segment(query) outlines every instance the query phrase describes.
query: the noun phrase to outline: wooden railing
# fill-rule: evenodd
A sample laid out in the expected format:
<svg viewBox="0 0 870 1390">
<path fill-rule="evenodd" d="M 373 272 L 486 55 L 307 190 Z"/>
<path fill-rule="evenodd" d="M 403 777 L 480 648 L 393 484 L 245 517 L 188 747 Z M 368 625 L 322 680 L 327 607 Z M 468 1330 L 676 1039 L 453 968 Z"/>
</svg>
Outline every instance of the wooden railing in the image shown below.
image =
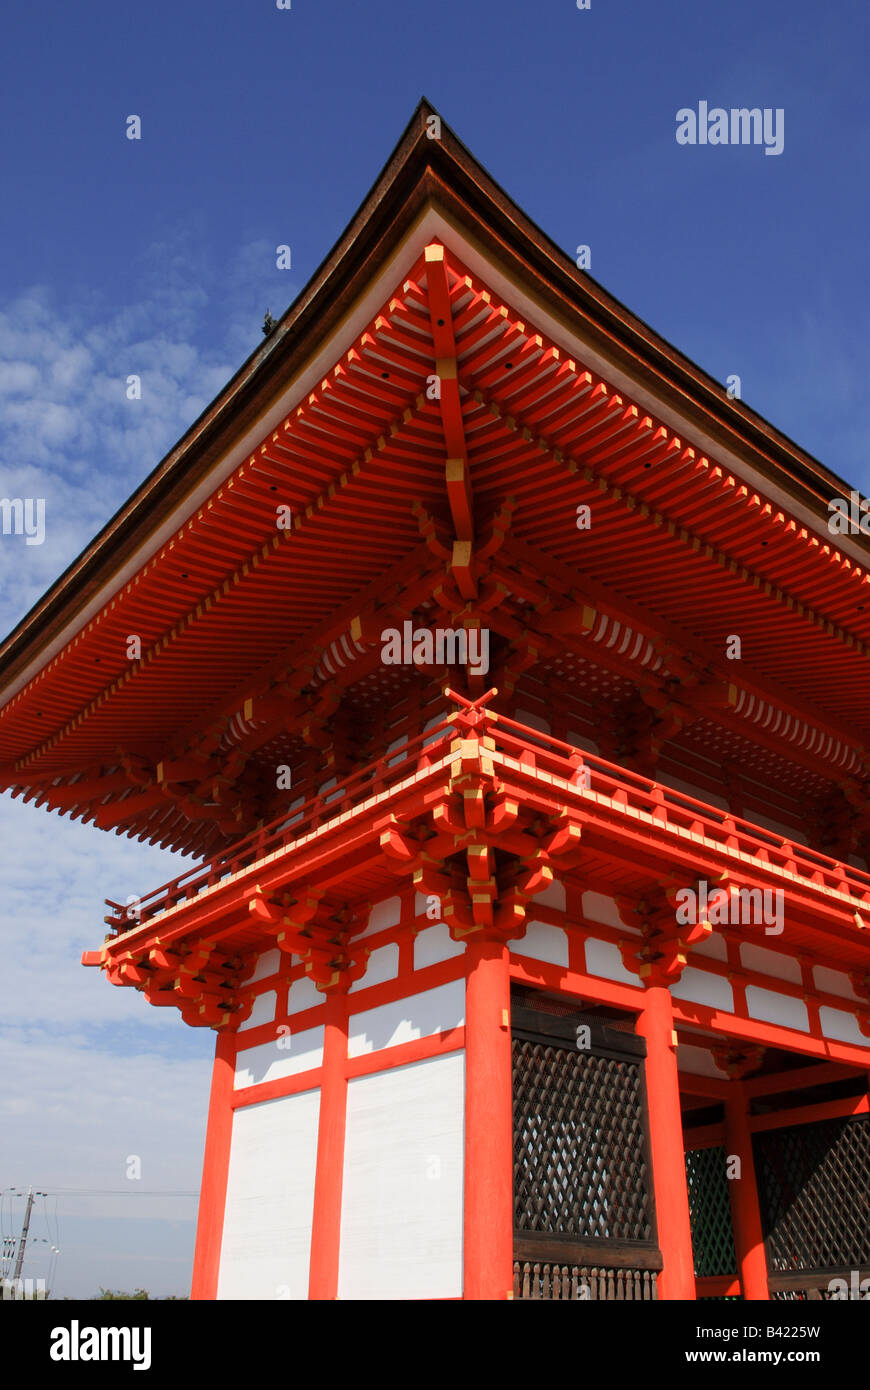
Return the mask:
<svg viewBox="0 0 870 1390">
<path fill-rule="evenodd" d="M 523 767 L 548 771 L 610 800 L 617 806 L 645 813 L 665 825 L 700 835 L 721 847 L 742 852 L 811 881 L 858 898 L 870 909 L 870 874 L 791 840 L 749 821 L 713 807 L 688 794 L 677 791 L 590 753 L 579 753 L 576 747 L 529 728 L 503 715 L 489 714 L 487 733 L 495 739 L 497 749 L 509 752 Z"/>
<path fill-rule="evenodd" d="M 500 763 L 511 767 L 517 776 L 539 778 L 541 771 L 568 784 L 571 796 L 606 798 L 614 810 L 641 812 L 668 829 L 679 829 L 726 849 L 751 855 L 761 865 L 769 864 L 824 887 L 851 895 L 870 910 L 870 874 L 862 871 L 684 794 L 486 708 L 484 702 L 493 692 L 473 704 L 448 692 L 459 707 L 438 725 L 343 780 L 341 784 L 311 798 L 291 813 L 284 813 L 219 854 L 138 899 L 132 907 L 105 900 L 112 913 L 104 919 L 114 933 L 123 932 L 190 898 L 273 852 L 309 836 L 375 794 L 390 790 L 412 773 L 420 773 L 444 755 L 451 737 L 487 738 L 493 742 Z"/>
<path fill-rule="evenodd" d="M 867 1298 L 870 1294 L 870 1271 L 867 1267 L 857 1268 L 843 1267 L 793 1273 L 768 1273 L 768 1285 L 771 1299 L 780 1301 L 799 1300 L 822 1301 L 843 1298 L 842 1284 L 831 1290 L 831 1281 L 842 1280 L 846 1287 L 845 1297 L 850 1300 Z"/>
<path fill-rule="evenodd" d="M 457 731 L 449 717 L 436 726 L 343 780 L 340 784 L 323 791 L 293 810 L 284 812 L 204 863 L 199 864 L 127 905 L 105 900 L 112 913 L 104 919 L 115 933 L 123 932 L 189 899 L 274 852 L 313 833 L 369 798 L 389 789 L 412 774 L 422 772 L 445 753 L 445 740 Z"/>
<path fill-rule="evenodd" d="M 630 1250 L 626 1242 L 595 1242 L 576 1243 L 515 1240 L 513 1275 L 513 1298 L 520 1300 L 643 1301 L 657 1300 L 657 1280 L 662 1267 L 662 1258 L 657 1248 Z"/>
</svg>

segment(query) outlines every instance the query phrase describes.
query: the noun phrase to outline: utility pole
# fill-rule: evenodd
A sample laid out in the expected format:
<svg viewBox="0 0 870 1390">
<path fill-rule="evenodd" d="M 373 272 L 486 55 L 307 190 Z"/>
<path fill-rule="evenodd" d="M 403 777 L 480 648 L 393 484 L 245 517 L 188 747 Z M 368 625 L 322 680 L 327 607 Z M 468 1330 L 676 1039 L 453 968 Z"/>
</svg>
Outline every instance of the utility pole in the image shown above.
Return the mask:
<svg viewBox="0 0 870 1390">
<path fill-rule="evenodd" d="M 20 1279 L 29 1227 L 34 1195 L 32 1185 L 28 1187 L 27 1202 L 22 1230 L 19 1241 L 17 1258 L 13 1278 L 13 1283 L 16 1288 L 18 1279 Z"/>
</svg>

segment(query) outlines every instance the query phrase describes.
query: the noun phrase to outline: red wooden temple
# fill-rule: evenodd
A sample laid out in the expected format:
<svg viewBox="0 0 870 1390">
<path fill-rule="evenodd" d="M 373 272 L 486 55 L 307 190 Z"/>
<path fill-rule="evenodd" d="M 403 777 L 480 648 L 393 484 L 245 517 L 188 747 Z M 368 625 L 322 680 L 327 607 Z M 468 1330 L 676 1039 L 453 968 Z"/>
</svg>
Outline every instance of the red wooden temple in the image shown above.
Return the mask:
<svg viewBox="0 0 870 1390">
<path fill-rule="evenodd" d="M 870 552 L 864 538 L 828 532 L 828 502 L 850 488 L 697 368 L 588 278 L 514 205 L 424 102 L 351 225 L 287 313 L 201 418 L 0 648 L 0 779 L 16 795 L 90 824 L 194 855 L 194 868 L 110 910 L 107 938 L 83 962 L 217 1036 L 192 1291 L 195 1298 L 826 1299 L 870 1275 L 870 813 Z"/>
</svg>

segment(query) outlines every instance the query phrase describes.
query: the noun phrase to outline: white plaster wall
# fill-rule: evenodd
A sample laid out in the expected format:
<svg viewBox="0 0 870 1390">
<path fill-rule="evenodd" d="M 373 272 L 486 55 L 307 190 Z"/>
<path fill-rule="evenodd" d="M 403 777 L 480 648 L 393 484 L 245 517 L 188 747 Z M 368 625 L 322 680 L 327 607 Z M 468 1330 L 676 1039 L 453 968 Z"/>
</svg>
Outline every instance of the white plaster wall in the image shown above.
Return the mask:
<svg viewBox="0 0 870 1390">
<path fill-rule="evenodd" d="M 783 954 L 772 951 L 751 942 L 742 942 L 739 947 L 742 967 L 797 984 L 801 984 L 802 979 L 800 962 Z"/>
<path fill-rule="evenodd" d="M 677 1056 L 678 1068 L 680 1072 L 723 1080 L 727 1080 L 727 1075 L 717 1067 L 710 1051 L 703 1047 L 680 1043 L 677 1048 Z"/>
<path fill-rule="evenodd" d="M 370 912 L 368 922 L 364 931 L 354 938 L 355 941 L 398 924 L 401 916 L 401 900 L 399 896 L 394 896 L 373 905 Z"/>
<path fill-rule="evenodd" d="M 338 1294 L 341 1299 L 385 1299 L 394 1300 L 459 1297 L 462 1291 L 464 1099 L 464 1053 L 456 1053 L 350 1079 L 348 1097 Z"/>
<path fill-rule="evenodd" d="M 534 897 L 531 901 L 562 911 L 566 911 L 566 894 L 564 885 L 555 879 L 549 885 Z"/>
<path fill-rule="evenodd" d="M 398 974 L 399 962 L 399 948 L 397 943 L 391 942 L 373 951 L 368 958 L 364 975 L 349 986 L 349 994 L 395 978 Z"/>
<path fill-rule="evenodd" d="M 306 1010 L 324 1004 L 326 996 L 318 991 L 312 979 L 308 976 L 304 975 L 295 980 L 291 985 L 288 994 L 287 1010 L 288 1014 L 300 1013 Z"/>
<path fill-rule="evenodd" d="M 320 1066 L 322 1062 L 324 1028 L 320 1026 L 297 1033 L 290 1027 L 290 1031 L 279 1032 L 276 1025 L 275 1040 L 242 1051 L 237 1055 L 234 1082 L 234 1089 L 239 1089 L 296 1074 Z"/>
<path fill-rule="evenodd" d="M 314 1090 L 245 1107 L 234 1113 L 217 1298 L 254 1300 L 307 1299 L 320 1093 Z"/>
<path fill-rule="evenodd" d="M 711 931 L 707 936 L 691 947 L 691 954 L 703 956 L 727 963 L 728 956 L 726 939 L 719 932 Z"/>
<path fill-rule="evenodd" d="M 462 1026 L 464 1022 L 465 982 L 460 979 L 350 1016 L 348 1032 L 348 1054 L 351 1058 Z"/>
<path fill-rule="evenodd" d="M 239 1024 L 238 1028 L 239 1032 L 254 1028 L 274 1020 L 277 1006 L 277 996 L 275 991 L 271 990 L 262 993 L 255 998 L 250 1014 L 246 1020 Z"/>
<path fill-rule="evenodd" d="M 253 983 L 277 973 L 280 965 L 282 953 L 277 947 L 263 952 L 258 957 L 255 968 L 249 979 L 245 983 Z"/>
<path fill-rule="evenodd" d="M 861 1032 L 854 1014 L 828 1006 L 821 1006 L 819 1010 L 820 1023 L 823 1036 L 832 1040 L 857 1045 L 868 1049 L 868 1063 L 870 1063 L 870 1039 Z"/>
<path fill-rule="evenodd" d="M 589 937 L 585 943 L 586 964 L 588 973 L 619 982 L 636 986 L 640 984 L 639 976 L 628 971 L 623 962 L 620 950 L 615 944 L 597 938 Z"/>
<path fill-rule="evenodd" d="M 802 1000 L 774 992 L 755 985 L 747 985 L 746 990 L 747 1008 L 750 1016 L 756 1019 L 807 1032 L 809 1028 L 807 1009 Z"/>
<path fill-rule="evenodd" d="M 728 981 L 720 976 L 688 966 L 683 970 L 679 980 L 669 985 L 672 997 L 679 999 L 733 1012 L 733 991 Z"/>
<path fill-rule="evenodd" d="M 568 968 L 568 942 L 566 932 L 557 926 L 533 920 L 527 926 L 524 936 L 507 942 L 511 953 Z"/>
<path fill-rule="evenodd" d="M 857 1000 L 858 996 L 855 991 L 847 973 L 818 965 L 813 968 L 814 981 L 817 989 L 824 992 L 837 995 L 847 999 Z"/>
<path fill-rule="evenodd" d="M 624 923 L 619 913 L 618 906 L 613 898 L 593 891 L 585 891 L 582 895 L 582 910 L 584 918 L 591 922 L 598 922 L 618 928 L 623 933 L 640 936 L 640 929 Z"/>
<path fill-rule="evenodd" d="M 414 969 L 418 970 L 430 965 L 460 956 L 464 953 L 465 948 L 464 943 L 454 941 L 446 924 L 436 923 L 431 926 L 423 929 L 416 936 L 414 942 Z"/>
</svg>

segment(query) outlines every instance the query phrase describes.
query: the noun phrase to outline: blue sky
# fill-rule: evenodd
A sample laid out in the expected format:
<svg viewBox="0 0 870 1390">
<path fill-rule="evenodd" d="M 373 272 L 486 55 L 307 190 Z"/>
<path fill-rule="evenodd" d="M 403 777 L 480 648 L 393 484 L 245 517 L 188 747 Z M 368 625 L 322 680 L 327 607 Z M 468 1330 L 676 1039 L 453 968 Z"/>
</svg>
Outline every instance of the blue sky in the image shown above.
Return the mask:
<svg viewBox="0 0 870 1390">
<path fill-rule="evenodd" d="M 739 0 L 716 8 L 689 0 L 593 0 L 588 12 L 574 2 L 293 0 L 288 12 L 268 0 L 151 0 L 146 7 L 93 0 L 86 6 L 14 6 L 4 17 L 4 67 L 0 103 L 0 495 L 46 498 L 45 545 L 0 537 L 0 628 L 8 631 L 150 470 L 260 341 L 263 311 L 284 312 L 361 203 L 423 93 L 507 191 L 566 252 L 588 243 L 593 277 L 718 380 L 739 373 L 745 401 L 865 494 L 870 492 L 868 372 L 868 8 L 858 1 Z M 101 939 L 102 900 L 148 888 L 177 872 L 173 857 L 2 799 L 0 921 L 3 947 L 0 1186 L 119 1190 L 120 1196 L 59 1196 L 60 1255 L 54 1287 L 62 1294 L 90 1294 L 100 1283 L 186 1292 L 196 1200 L 147 1194 L 198 1189 L 213 1034 L 193 1030 L 76 965 L 80 952 Z M 678 146 L 675 113 L 703 100 L 712 106 L 784 109 L 784 152 L 767 157 L 761 147 Z M 276 270 L 275 247 L 292 245 L 293 270 Z M 144 1160 L 140 1184 L 125 1179 L 128 1154 Z M 125 400 L 128 374 L 142 376 L 142 401 Z M 142 141 L 125 139 L 127 115 L 142 117 Z M 21 1208 L 2 1208 L 4 1234 Z M 43 1274 L 35 1249 L 25 1273 Z"/>
</svg>

